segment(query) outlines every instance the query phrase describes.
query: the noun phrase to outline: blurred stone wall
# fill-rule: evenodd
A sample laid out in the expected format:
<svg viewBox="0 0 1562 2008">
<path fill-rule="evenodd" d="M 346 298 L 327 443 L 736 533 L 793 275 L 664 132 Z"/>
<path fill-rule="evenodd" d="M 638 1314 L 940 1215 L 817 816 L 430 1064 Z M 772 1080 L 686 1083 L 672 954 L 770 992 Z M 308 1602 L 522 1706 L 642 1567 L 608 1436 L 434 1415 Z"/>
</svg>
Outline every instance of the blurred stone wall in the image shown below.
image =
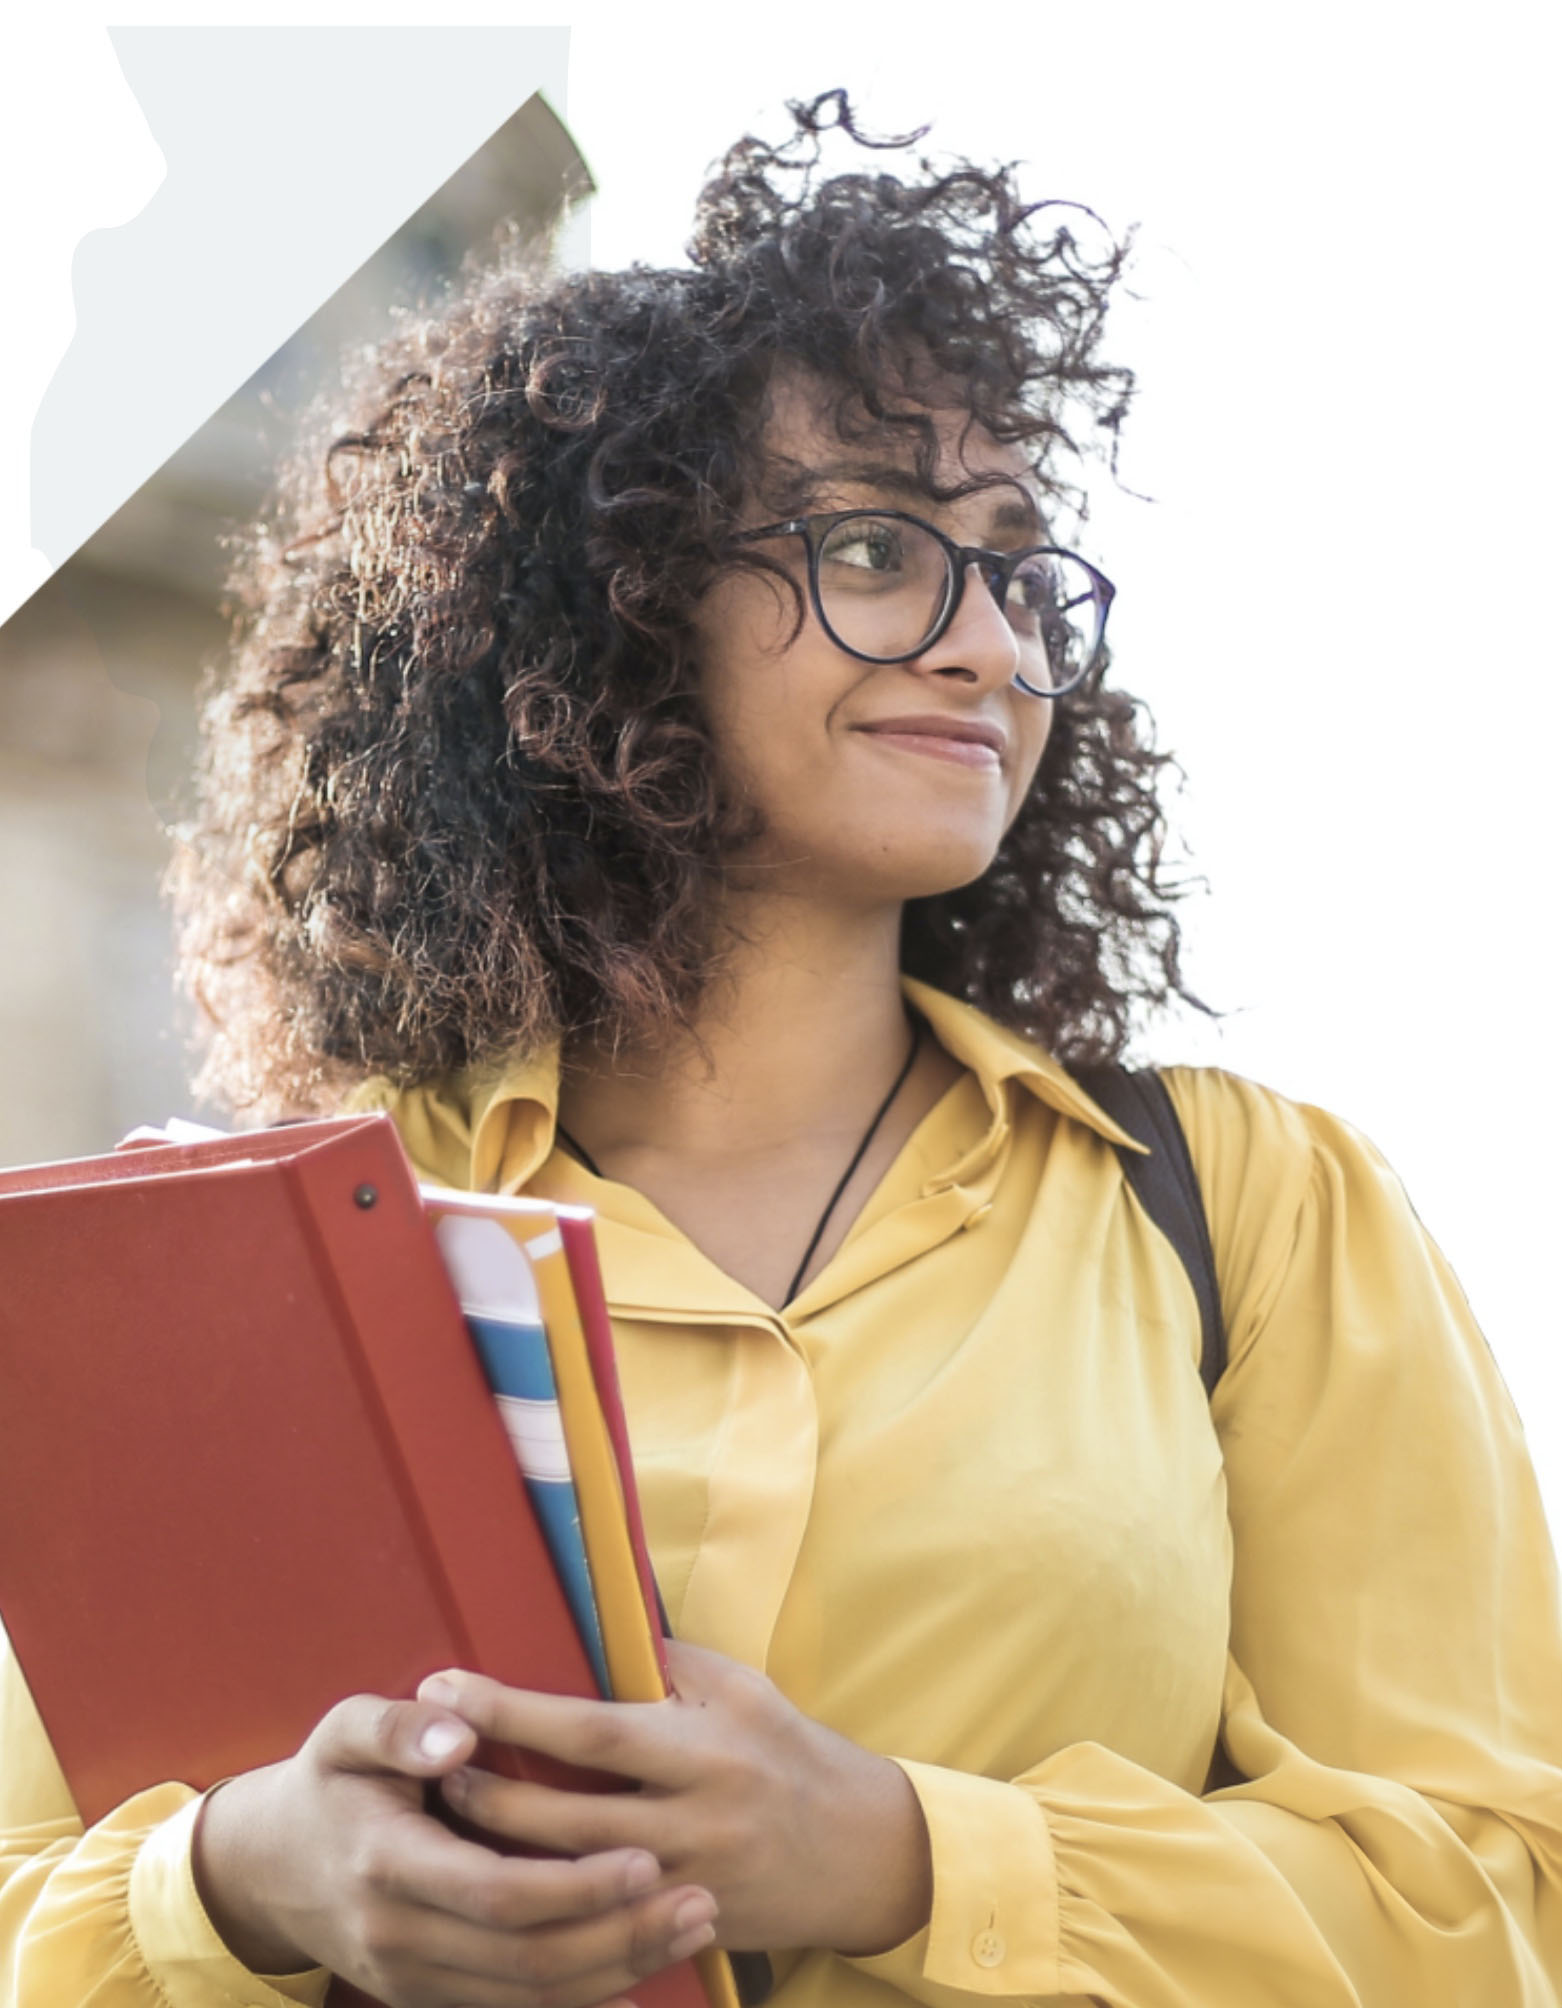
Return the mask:
<svg viewBox="0 0 1562 2008">
<path fill-rule="evenodd" d="M 591 187 L 583 159 L 565 128 L 540 95 L 533 98 L 114 516 L 0 629 L 0 1165 L 103 1151 L 134 1124 L 199 1110 L 188 1091 L 184 1030 L 173 1000 L 168 922 L 157 891 L 171 850 L 168 829 L 186 802 L 200 673 L 223 649 L 224 537 L 258 508 L 295 414 L 331 376 L 344 349 L 375 338 L 391 307 L 433 297 L 469 256 L 480 257 L 509 231 L 554 237 L 556 257 L 573 266 L 586 262 L 582 210 L 565 207 Z"/>
</svg>

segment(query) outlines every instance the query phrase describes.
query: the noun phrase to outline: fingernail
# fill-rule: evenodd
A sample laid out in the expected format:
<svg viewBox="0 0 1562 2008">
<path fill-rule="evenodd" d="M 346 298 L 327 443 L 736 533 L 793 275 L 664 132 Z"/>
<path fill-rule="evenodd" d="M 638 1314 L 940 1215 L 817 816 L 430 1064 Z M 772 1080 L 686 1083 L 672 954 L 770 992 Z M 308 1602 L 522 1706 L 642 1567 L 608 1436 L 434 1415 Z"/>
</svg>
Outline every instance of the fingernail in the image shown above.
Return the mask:
<svg viewBox="0 0 1562 2008">
<path fill-rule="evenodd" d="M 669 1958 L 674 1961 L 688 1959 L 712 1943 L 715 1937 L 715 1927 L 708 1922 L 672 1940 L 668 1950 Z"/>
<path fill-rule="evenodd" d="M 657 1882 L 660 1876 L 660 1868 L 656 1858 L 648 1853 L 635 1853 L 626 1864 L 624 1879 L 626 1890 L 631 1893 L 647 1890 Z"/>
<path fill-rule="evenodd" d="M 439 1705 L 453 1707 L 459 1704 L 459 1695 L 454 1685 L 442 1676 L 432 1676 L 422 1682 L 418 1690 L 418 1699 Z"/>
<path fill-rule="evenodd" d="M 463 1744 L 468 1734 L 465 1726 L 442 1718 L 427 1725 L 418 1739 L 418 1754 L 427 1761 L 434 1762 L 442 1760 Z"/>
<path fill-rule="evenodd" d="M 441 1788 L 445 1796 L 453 1801 L 462 1801 L 467 1797 L 471 1780 L 471 1775 L 468 1769 L 463 1766 L 448 1774 L 441 1782 Z"/>
<path fill-rule="evenodd" d="M 676 1933 L 687 1934 L 696 1928 L 708 1925 L 716 1913 L 716 1905 L 711 1895 L 704 1892 L 692 1894 L 680 1903 L 673 1916 L 673 1926 Z"/>
</svg>

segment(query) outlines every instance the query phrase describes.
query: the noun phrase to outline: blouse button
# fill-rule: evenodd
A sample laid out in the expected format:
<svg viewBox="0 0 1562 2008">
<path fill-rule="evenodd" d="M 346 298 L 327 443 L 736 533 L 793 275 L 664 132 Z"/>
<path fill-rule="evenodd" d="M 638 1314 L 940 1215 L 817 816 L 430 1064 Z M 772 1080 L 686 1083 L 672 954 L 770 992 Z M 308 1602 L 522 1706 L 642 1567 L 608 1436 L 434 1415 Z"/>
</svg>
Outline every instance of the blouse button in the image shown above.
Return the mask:
<svg viewBox="0 0 1562 2008">
<path fill-rule="evenodd" d="M 990 1217 L 993 1210 L 993 1205 L 989 1202 L 977 1206 L 962 1222 L 963 1230 L 970 1230 L 979 1226 Z"/>
<path fill-rule="evenodd" d="M 976 1964 L 987 1969 L 995 1968 L 1002 1963 L 1006 1952 L 1005 1941 L 997 1931 L 985 1930 L 977 1935 L 971 1946 L 972 1956 Z"/>
</svg>

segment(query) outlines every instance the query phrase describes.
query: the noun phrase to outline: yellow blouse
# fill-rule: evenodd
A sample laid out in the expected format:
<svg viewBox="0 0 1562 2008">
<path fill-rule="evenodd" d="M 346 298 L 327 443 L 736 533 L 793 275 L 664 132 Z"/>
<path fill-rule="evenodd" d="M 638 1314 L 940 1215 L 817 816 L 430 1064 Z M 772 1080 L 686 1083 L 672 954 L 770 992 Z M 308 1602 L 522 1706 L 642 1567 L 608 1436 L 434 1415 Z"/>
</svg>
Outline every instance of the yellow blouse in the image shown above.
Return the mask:
<svg viewBox="0 0 1562 2008">
<path fill-rule="evenodd" d="M 799 1707 L 904 1766 L 928 1819 L 936 1889 L 930 1927 L 879 1958 L 789 1955 L 779 1961 L 776 2008 L 959 2008 L 978 1996 L 1147 2008 L 1554 2008 L 1562 2001 L 1562 1636 L 1555 1565 L 1518 1421 L 1457 1286 L 1385 1165 L 1348 1125 L 1216 1071 L 1170 1074 L 1211 1220 L 1231 1355 L 1212 1403 L 1199 1383 L 1197 1310 L 1180 1263 L 1124 1184 L 1111 1121 L 1037 1048 L 936 992 L 907 991 L 966 1075 L 924 1120 L 828 1265 L 783 1315 L 717 1270 L 643 1198 L 552 1150 L 556 1063 L 542 1062 L 358 1098 L 391 1109 L 422 1174 L 455 1185 L 594 1204 L 650 1541 L 676 1631 L 767 1670 Z M 323 1976 L 257 1981 L 223 1952 L 201 1914 L 188 1874 L 189 1794 L 172 1785 L 140 1797 L 84 1838 L 14 1675 L 0 1761 L 0 2000 L 212 2008 L 318 2000 Z"/>
</svg>

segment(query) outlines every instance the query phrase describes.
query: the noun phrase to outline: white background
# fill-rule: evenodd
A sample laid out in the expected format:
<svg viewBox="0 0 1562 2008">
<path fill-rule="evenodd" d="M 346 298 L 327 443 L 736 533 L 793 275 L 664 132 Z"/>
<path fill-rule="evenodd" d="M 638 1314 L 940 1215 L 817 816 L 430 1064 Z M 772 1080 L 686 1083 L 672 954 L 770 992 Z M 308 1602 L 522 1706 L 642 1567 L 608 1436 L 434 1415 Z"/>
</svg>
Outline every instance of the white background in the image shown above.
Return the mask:
<svg viewBox="0 0 1562 2008">
<path fill-rule="evenodd" d="M 1191 778 L 1179 817 L 1210 890 L 1191 921 L 1194 984 L 1230 1014 L 1219 1035 L 1170 1026 L 1156 1053 L 1214 1060 L 1346 1113 L 1383 1146 L 1456 1266 L 1525 1416 L 1555 1525 L 1562 1525 L 1562 1381 L 1555 1248 L 1562 1239 L 1555 1141 L 1562 1105 L 1555 1050 L 1558 438 L 1555 32 L 1541 6 L 1062 6 L 1031 0 L 1013 9 L 770 7 L 756 26 L 734 8 L 468 8 L 468 24 L 568 23 L 573 30 L 566 117 L 602 188 L 590 222 L 595 262 L 677 261 L 701 169 L 744 128 L 777 132 L 781 99 L 847 83 L 881 131 L 934 119 L 933 146 L 1024 160 L 1027 192 L 1087 200 L 1117 229 L 1138 224 L 1137 301 L 1125 304 L 1111 350 L 1142 378 L 1122 472 L 1154 505 L 1101 493 L 1086 546 L 1119 583 L 1116 674 L 1147 699 Z M 83 231 L 130 217 L 155 189 L 162 165 L 92 10 L 76 5 L 0 44 L 0 171 L 5 172 L 5 372 L 0 377 L 0 607 L 14 606 L 45 571 L 28 532 L 26 458 L 32 415 L 71 332 L 70 253 Z M 115 13 L 117 22 L 426 23 L 428 10 L 339 7 L 327 16 L 256 5 Z M 459 46 L 433 88 L 459 93 Z M 383 143 L 417 144 L 404 123 Z"/>
</svg>

